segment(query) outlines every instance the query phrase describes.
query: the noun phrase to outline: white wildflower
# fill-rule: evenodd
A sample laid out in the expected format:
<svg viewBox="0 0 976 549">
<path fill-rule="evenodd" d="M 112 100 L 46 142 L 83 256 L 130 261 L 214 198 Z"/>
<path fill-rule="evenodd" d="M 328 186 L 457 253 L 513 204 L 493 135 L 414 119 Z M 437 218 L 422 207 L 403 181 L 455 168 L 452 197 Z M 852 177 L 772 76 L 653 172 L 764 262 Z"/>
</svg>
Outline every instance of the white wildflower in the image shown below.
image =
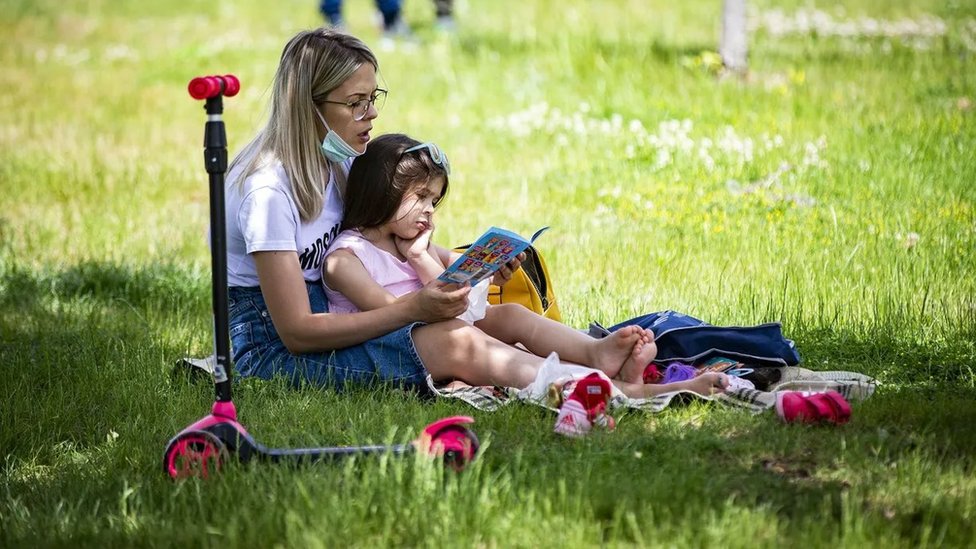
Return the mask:
<svg viewBox="0 0 976 549">
<path fill-rule="evenodd" d="M 915 247 L 919 243 L 920 239 L 920 235 L 915 232 L 909 232 L 905 237 L 902 244 L 907 249 L 911 249 Z"/>
<path fill-rule="evenodd" d="M 616 131 L 622 129 L 623 123 L 623 117 L 618 113 L 612 113 L 610 120 L 610 124 L 613 130 Z"/>
<path fill-rule="evenodd" d="M 104 60 L 108 61 L 121 60 L 137 60 L 139 57 L 135 50 L 125 44 L 114 44 L 107 47 L 104 52 L 103 55 Z"/>
<path fill-rule="evenodd" d="M 662 168 L 668 166 L 672 161 L 672 157 L 670 152 L 666 149 L 662 148 L 657 151 L 656 159 L 655 164 L 656 168 Z"/>
</svg>

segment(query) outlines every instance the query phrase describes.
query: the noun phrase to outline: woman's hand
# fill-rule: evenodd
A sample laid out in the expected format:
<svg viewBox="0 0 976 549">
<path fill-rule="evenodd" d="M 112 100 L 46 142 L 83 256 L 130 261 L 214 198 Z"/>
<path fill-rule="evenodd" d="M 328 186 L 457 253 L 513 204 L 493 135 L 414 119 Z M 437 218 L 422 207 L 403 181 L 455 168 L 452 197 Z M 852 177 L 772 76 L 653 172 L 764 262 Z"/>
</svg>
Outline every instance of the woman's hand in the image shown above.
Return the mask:
<svg viewBox="0 0 976 549">
<path fill-rule="evenodd" d="M 463 313 L 468 307 L 468 295 L 471 290 L 471 286 L 448 283 L 435 279 L 413 294 L 413 298 L 417 312 L 415 320 L 430 323 L 454 318 Z"/>
<path fill-rule="evenodd" d="M 415 237 L 409 240 L 394 236 L 394 241 L 398 251 L 409 261 L 422 258 L 427 254 L 431 243 L 431 239 L 434 228 L 432 223 Z"/>
<path fill-rule="evenodd" d="M 517 269 L 520 268 L 521 264 L 527 257 L 526 252 L 521 252 L 514 258 L 500 269 L 493 275 L 491 283 L 497 286 L 502 286 L 510 280 Z"/>
</svg>

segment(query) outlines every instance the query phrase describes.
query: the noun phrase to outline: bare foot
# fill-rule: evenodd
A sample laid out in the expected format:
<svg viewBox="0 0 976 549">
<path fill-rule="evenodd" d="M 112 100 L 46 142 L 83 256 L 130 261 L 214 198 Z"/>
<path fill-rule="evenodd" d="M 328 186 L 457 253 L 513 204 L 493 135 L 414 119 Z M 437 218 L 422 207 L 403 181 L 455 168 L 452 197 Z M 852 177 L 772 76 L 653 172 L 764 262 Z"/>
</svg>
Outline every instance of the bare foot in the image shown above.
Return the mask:
<svg viewBox="0 0 976 549">
<path fill-rule="evenodd" d="M 612 378 L 617 377 L 625 363 L 631 355 L 635 347 L 640 341 L 644 332 L 643 328 L 635 325 L 631 325 L 619 329 L 602 339 L 596 340 L 591 352 L 591 358 L 589 366 L 602 371 Z"/>
<path fill-rule="evenodd" d="M 653 331 L 644 329 L 638 340 L 633 347 L 630 355 L 624 362 L 620 370 L 618 378 L 623 381 L 636 384 L 643 384 L 643 373 L 648 364 L 656 357 L 657 351 L 657 346 L 655 341 Z"/>
<path fill-rule="evenodd" d="M 715 394 L 725 392 L 729 385 L 728 375 L 709 371 L 691 379 L 663 384 L 639 384 L 627 383 L 621 380 L 614 380 L 614 384 L 624 392 L 629 398 L 651 398 L 661 394 L 680 391 L 691 391 L 704 396 L 711 396 Z"/>
</svg>

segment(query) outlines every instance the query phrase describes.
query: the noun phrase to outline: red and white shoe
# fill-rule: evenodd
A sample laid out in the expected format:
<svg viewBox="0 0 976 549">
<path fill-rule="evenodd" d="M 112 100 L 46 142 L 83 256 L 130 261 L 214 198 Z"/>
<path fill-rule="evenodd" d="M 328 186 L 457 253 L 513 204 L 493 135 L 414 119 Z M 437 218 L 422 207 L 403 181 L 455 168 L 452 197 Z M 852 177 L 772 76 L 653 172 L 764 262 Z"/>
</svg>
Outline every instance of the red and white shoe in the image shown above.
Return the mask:
<svg viewBox="0 0 976 549">
<path fill-rule="evenodd" d="M 559 410 L 554 428 L 554 432 L 571 437 L 580 437 L 586 435 L 592 428 L 593 424 L 589 419 L 585 410 L 580 402 L 573 398 L 569 398 L 563 404 Z"/>
<path fill-rule="evenodd" d="M 590 432 L 595 425 L 609 431 L 615 429 L 615 420 L 606 411 L 611 394 L 610 383 L 598 374 L 593 373 L 578 381 L 573 391 L 560 408 L 554 428 L 554 432 L 568 436 L 577 437 L 583 436 Z"/>
</svg>

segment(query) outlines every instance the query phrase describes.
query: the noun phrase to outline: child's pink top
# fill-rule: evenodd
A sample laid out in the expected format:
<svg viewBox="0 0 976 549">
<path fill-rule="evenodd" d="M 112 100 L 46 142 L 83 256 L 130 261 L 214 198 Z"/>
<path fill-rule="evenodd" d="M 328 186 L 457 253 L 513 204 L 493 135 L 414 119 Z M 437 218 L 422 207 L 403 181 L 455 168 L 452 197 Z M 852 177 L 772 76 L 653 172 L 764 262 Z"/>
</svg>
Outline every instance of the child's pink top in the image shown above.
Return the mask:
<svg viewBox="0 0 976 549">
<path fill-rule="evenodd" d="M 358 230 L 345 230 L 330 245 L 325 257 L 339 249 L 349 249 L 362 262 L 370 277 L 391 294 L 396 297 L 421 289 L 423 285 L 414 269 L 408 262 L 400 260 L 388 252 L 378 248 L 367 240 Z M 335 313 L 351 313 L 360 310 L 344 296 L 326 285 L 323 277 L 323 285 L 329 304 L 329 311 Z"/>
</svg>

